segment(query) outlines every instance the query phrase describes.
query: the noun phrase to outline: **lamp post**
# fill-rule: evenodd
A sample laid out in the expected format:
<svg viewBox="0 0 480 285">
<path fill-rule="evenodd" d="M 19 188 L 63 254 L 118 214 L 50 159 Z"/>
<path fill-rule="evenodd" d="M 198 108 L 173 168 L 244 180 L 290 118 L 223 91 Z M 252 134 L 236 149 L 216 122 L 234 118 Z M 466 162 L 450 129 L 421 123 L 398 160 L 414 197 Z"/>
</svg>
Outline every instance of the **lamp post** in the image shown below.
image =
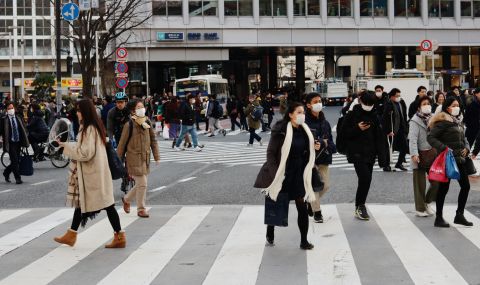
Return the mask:
<svg viewBox="0 0 480 285">
<path fill-rule="evenodd" d="M 99 34 L 109 33 L 108 32 L 108 31 L 103 30 L 105 31 L 95 31 L 95 44 L 96 62 L 96 95 L 101 98 L 103 98 L 103 96 L 100 96 L 100 83 L 99 64 L 99 57 L 98 44 L 98 40 Z"/>
<path fill-rule="evenodd" d="M 10 94 L 10 98 L 14 97 L 13 96 L 13 70 L 12 57 L 13 59 L 12 45 L 11 40 L 12 42 L 12 33 L 10 32 L 2 32 L 4 33 L 0 33 L 0 35 L 8 35 L 9 54 L 9 80 Z"/>
<path fill-rule="evenodd" d="M 148 99 L 149 93 L 149 52 L 148 45 L 147 43 L 145 47 L 146 55 L 146 96 Z"/>
<path fill-rule="evenodd" d="M 24 37 L 25 31 L 24 26 L 10 26 L 7 28 L 11 30 L 15 29 L 19 29 L 20 27 L 21 33 L 21 51 L 22 55 L 21 60 L 21 84 L 20 84 L 22 100 L 24 97 L 24 91 L 25 93 L 24 86 L 24 66 L 25 48 L 25 44 Z"/>
</svg>

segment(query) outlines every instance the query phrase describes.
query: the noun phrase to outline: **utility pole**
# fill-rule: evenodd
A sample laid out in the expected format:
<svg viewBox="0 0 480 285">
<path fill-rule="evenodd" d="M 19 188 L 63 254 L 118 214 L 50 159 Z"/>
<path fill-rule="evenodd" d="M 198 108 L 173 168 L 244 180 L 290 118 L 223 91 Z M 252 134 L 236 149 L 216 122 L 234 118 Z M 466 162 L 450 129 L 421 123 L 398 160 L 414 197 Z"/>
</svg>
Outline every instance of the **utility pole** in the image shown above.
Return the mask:
<svg viewBox="0 0 480 285">
<path fill-rule="evenodd" d="M 56 92 L 57 117 L 61 116 L 60 115 L 60 111 L 62 106 L 61 78 L 61 31 L 60 27 L 61 23 L 61 0 L 55 0 L 55 23 L 56 45 L 56 82 L 57 80 Z"/>
</svg>

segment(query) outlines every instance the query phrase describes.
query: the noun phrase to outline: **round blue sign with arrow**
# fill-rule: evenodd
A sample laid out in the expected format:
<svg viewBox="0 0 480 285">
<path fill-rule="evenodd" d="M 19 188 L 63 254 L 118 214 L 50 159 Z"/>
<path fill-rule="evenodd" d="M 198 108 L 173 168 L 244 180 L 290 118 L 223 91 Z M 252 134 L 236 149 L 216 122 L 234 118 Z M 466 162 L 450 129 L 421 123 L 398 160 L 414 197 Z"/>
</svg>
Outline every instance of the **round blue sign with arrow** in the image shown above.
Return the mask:
<svg viewBox="0 0 480 285">
<path fill-rule="evenodd" d="M 77 5 L 74 3 L 66 3 L 62 8 L 62 9 L 61 13 L 64 19 L 64 20 L 71 21 L 78 19 L 80 10 L 78 5 Z"/>
</svg>

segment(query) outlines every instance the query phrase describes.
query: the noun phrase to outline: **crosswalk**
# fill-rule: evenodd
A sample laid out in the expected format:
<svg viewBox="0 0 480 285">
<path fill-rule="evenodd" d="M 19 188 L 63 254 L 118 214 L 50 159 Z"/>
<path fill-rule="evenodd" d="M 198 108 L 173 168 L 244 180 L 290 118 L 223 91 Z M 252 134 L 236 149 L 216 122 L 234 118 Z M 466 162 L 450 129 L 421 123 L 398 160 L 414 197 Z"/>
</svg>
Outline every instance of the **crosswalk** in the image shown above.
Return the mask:
<svg viewBox="0 0 480 285">
<path fill-rule="evenodd" d="M 256 141 L 253 147 L 247 147 L 247 142 L 208 142 L 205 147 L 201 152 L 194 152 L 190 149 L 177 152 L 173 150 L 171 141 L 160 141 L 161 162 L 188 163 L 205 163 L 222 164 L 226 166 L 239 166 L 243 165 L 258 166 L 262 166 L 266 159 L 266 153 L 268 142 L 265 142 L 263 146 L 259 146 Z M 350 171 L 354 171 L 353 164 L 349 164 L 345 155 L 337 154 L 333 154 L 333 163 L 329 168 Z M 392 163 L 397 161 L 398 157 L 398 153 L 394 153 Z M 410 158 L 406 157 L 407 163 L 403 166 L 409 167 Z M 375 168 L 376 173 L 383 170 L 379 168 Z"/>
<path fill-rule="evenodd" d="M 263 206 L 155 206 L 150 208 L 151 219 L 141 219 L 132 213 L 128 215 L 119 210 L 120 218 L 127 235 L 127 249 L 107 250 L 103 246 L 113 235 L 108 219 L 103 213 L 79 232 L 77 242 L 74 248 L 54 243 L 53 237 L 62 234 L 68 226 L 73 213 L 73 209 L 36 209 L 0 210 L 0 284 L 239 284 L 243 285 L 256 284 L 479 284 L 478 263 L 480 256 L 480 218 L 467 211 L 464 215 L 476 225 L 472 229 L 455 225 L 447 229 L 433 228 L 433 218 L 414 217 L 412 205 L 374 204 L 368 206 L 372 218 L 368 223 L 353 219 L 353 204 L 322 205 L 325 224 L 310 223 L 309 239 L 316 247 L 308 252 L 299 249 L 299 235 L 296 223 L 296 211 L 293 203 L 290 208 L 289 227 L 275 229 L 275 247 L 265 246 L 265 227 L 263 223 Z M 443 213 L 448 221 L 452 221 L 455 214 L 455 206 L 447 205 Z"/>
</svg>

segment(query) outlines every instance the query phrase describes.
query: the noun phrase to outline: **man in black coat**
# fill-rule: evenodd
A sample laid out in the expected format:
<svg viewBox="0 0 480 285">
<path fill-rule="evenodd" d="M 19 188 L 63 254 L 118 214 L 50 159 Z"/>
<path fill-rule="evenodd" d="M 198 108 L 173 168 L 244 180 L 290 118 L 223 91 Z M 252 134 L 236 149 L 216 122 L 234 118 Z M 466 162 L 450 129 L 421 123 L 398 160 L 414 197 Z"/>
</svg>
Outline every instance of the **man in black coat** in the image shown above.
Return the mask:
<svg viewBox="0 0 480 285">
<path fill-rule="evenodd" d="M 417 88 L 417 95 L 414 101 L 409 105 L 408 114 L 408 118 L 410 119 L 414 116 L 417 111 L 419 106 L 418 105 L 419 99 L 425 96 L 427 96 L 427 88 L 423 86 L 421 86 Z"/>
<path fill-rule="evenodd" d="M 465 111 L 464 122 L 466 127 L 466 131 L 465 135 L 470 146 L 473 146 L 476 137 L 480 130 L 480 88 L 476 88 L 474 92 L 474 97 L 472 103 L 467 106 Z"/>
<path fill-rule="evenodd" d="M 45 114 L 41 110 L 39 105 L 35 103 L 31 103 L 30 110 L 32 115 L 29 120 L 28 124 L 26 127 L 28 131 L 28 139 L 32 146 L 34 153 L 34 160 L 38 160 L 42 161 L 46 159 L 43 156 L 44 149 L 40 147 L 40 144 L 48 141 L 49 129 L 45 122 L 43 118 Z"/>
<path fill-rule="evenodd" d="M 385 107 L 383 122 L 383 128 L 384 132 L 387 136 L 388 141 L 393 144 L 393 151 L 399 151 L 399 156 L 395 168 L 405 171 L 408 170 L 401 164 L 406 162 L 405 158 L 408 151 L 408 142 L 407 144 L 408 129 L 406 105 L 404 101 L 401 97 L 401 91 L 394 87 L 389 94 L 389 99 Z M 384 168 L 384 171 L 390 171 L 388 170 L 391 158 L 389 154 L 387 162 L 388 167 Z"/>
<path fill-rule="evenodd" d="M 17 184 L 22 184 L 19 167 L 20 152 L 22 147 L 29 147 L 29 143 L 25 127 L 23 122 L 20 117 L 15 114 L 15 108 L 13 103 L 7 103 L 6 114 L 0 121 L 0 134 L 3 136 L 4 150 L 9 153 L 11 164 L 4 170 L 3 174 L 6 182 L 10 182 L 10 174 L 13 173 Z"/>
<path fill-rule="evenodd" d="M 181 121 L 181 129 L 179 137 L 176 141 L 175 150 L 178 151 L 183 150 L 179 148 L 185 135 L 188 133 L 191 135 L 193 144 L 193 150 L 197 152 L 202 150 L 198 145 L 198 138 L 195 126 L 194 127 L 195 121 L 195 103 L 196 99 L 194 95 L 189 94 L 186 101 L 181 104 L 179 111 L 179 118 Z"/>
</svg>

